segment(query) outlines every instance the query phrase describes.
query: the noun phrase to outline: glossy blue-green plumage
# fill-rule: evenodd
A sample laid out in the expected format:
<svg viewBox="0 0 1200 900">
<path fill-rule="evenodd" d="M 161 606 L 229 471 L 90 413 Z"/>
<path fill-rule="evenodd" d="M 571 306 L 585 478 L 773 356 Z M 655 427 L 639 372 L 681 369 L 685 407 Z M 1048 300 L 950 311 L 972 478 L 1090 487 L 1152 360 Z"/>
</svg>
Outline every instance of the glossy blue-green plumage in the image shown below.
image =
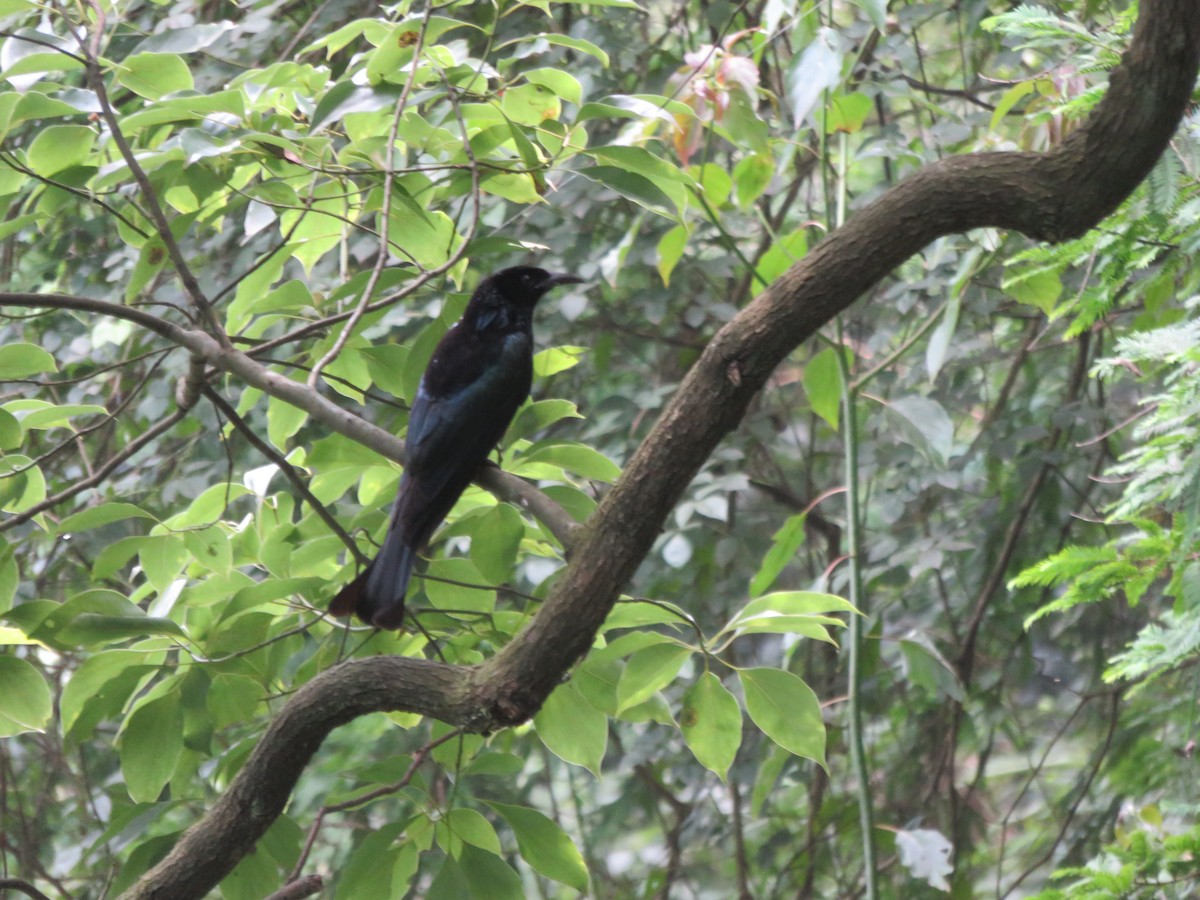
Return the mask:
<svg viewBox="0 0 1200 900">
<path fill-rule="evenodd" d="M 402 627 L 405 594 L 416 558 L 499 440 L 530 390 L 532 375 L 532 312 L 539 299 L 554 286 L 582 280 L 532 267 L 516 267 L 500 271 L 481 282 L 462 317 L 439 342 L 422 378 L 410 412 L 406 446 L 406 464 L 384 542 L 375 560 L 334 598 L 330 610 L 336 615 L 356 614 L 364 621 L 386 629 Z"/>
</svg>

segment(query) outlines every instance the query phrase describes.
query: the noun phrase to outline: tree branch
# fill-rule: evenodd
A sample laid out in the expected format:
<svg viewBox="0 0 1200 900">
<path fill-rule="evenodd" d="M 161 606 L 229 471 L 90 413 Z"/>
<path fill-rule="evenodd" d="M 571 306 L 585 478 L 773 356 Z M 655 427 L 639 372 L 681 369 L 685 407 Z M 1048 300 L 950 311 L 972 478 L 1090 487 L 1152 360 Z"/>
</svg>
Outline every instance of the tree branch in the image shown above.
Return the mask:
<svg viewBox="0 0 1200 900">
<path fill-rule="evenodd" d="M 1193 0 L 1144 0 L 1130 50 L 1112 77 L 1109 93 L 1086 124 L 1049 153 L 992 153 L 950 158 L 931 165 L 889 190 L 816 247 L 732 320 L 711 341 L 615 485 L 581 530 L 569 564 L 529 626 L 497 655 L 479 667 L 454 667 L 427 660 L 379 657 L 348 662 L 322 673 L 299 690 L 280 712 L 225 795 L 128 894 L 128 898 L 201 898 L 235 866 L 281 811 L 301 771 L 330 730 L 367 712 L 403 710 L 431 716 L 469 731 L 484 732 L 527 720 L 589 647 L 620 592 L 651 547 L 667 514 L 720 440 L 737 425 L 773 370 L 790 352 L 912 254 L 940 236 L 980 227 L 1007 227 L 1041 240 L 1061 240 L 1085 233 L 1127 197 L 1159 158 L 1186 108 L 1200 62 L 1200 5 Z M 288 381 L 273 373 L 261 374 L 242 354 L 205 345 L 202 354 L 230 373 Z M 303 394 L 305 410 L 325 404 L 317 395 Z M 362 425 L 354 429 L 377 442 L 380 438 Z M 302 386 L 273 384 L 282 395 Z M 324 419 L 350 414 L 321 412 Z"/>
<path fill-rule="evenodd" d="M 224 346 L 206 332 L 185 328 L 140 309 L 75 295 L 20 292 L 0 292 L 0 308 L 7 306 L 64 309 L 100 314 L 132 322 L 191 352 L 194 357 L 308 413 L 314 421 L 375 451 L 383 456 L 403 463 L 405 459 L 404 441 L 326 399 L 317 390 L 279 374 L 231 346 Z M 580 526 L 564 508 L 530 483 L 493 465 L 485 465 L 476 473 L 475 482 L 501 499 L 525 509 L 548 529 L 568 551 Z"/>
</svg>

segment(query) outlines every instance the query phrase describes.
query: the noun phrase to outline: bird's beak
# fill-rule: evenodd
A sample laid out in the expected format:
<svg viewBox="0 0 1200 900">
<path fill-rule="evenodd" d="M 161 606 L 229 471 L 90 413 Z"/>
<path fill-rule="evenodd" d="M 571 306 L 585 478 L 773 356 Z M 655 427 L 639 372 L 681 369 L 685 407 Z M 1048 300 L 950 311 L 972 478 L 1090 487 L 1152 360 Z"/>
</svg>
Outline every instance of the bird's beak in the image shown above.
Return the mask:
<svg viewBox="0 0 1200 900">
<path fill-rule="evenodd" d="M 554 287 L 565 284 L 584 283 L 585 279 L 566 273 L 548 273 L 547 277 L 542 281 L 539 287 L 542 291 L 547 291 Z"/>
</svg>

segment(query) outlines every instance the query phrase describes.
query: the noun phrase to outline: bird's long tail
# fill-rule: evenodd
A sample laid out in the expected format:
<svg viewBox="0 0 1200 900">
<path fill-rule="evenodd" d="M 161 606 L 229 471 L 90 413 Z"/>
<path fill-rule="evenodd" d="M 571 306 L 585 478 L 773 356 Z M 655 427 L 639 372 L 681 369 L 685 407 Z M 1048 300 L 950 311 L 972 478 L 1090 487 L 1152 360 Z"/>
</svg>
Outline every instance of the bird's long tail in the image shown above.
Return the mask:
<svg viewBox="0 0 1200 900">
<path fill-rule="evenodd" d="M 380 628 L 396 630 L 402 628 L 405 608 L 405 596 L 417 555 L 415 550 L 404 543 L 400 535 L 393 529 L 388 534 L 378 555 L 361 573 L 335 596 L 329 608 L 334 616 L 344 616 L 354 613 L 363 621 Z"/>
</svg>

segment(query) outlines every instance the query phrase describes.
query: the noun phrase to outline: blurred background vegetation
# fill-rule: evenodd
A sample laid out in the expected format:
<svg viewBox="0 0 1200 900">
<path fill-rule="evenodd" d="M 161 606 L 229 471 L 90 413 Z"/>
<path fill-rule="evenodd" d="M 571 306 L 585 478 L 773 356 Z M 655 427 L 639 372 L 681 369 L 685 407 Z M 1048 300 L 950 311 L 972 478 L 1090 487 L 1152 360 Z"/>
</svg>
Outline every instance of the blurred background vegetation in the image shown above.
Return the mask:
<svg viewBox="0 0 1200 900">
<path fill-rule="evenodd" d="M 992 229 L 938 240 L 787 362 L 681 501 L 594 652 L 529 727 L 431 745 L 448 729 L 415 716 L 369 716 L 335 731 L 304 776 L 286 814 L 219 889 L 225 898 L 264 898 L 297 874 L 323 874 L 331 897 L 855 897 L 864 883 L 860 798 L 874 805 L 880 896 L 1191 897 L 1199 874 L 1195 756 L 1200 635 L 1200 524 L 1197 121 L 1189 117 L 1151 177 L 1117 213 L 1083 238 L 1050 248 Z M 930 160 L 981 150 L 1051 148 L 1097 104 L 1138 12 L 1128 0 L 1068 0 L 1021 6 L 993 0 L 785 0 L 573 3 L 135 2 L 102 7 L 0 0 L 0 286 L 108 300 L 187 326 L 197 313 L 178 277 L 184 266 L 237 346 L 299 382 L 317 367 L 325 395 L 397 433 L 427 357 L 483 272 L 528 260 L 590 280 L 543 303 L 534 326 L 542 354 L 532 400 L 507 437 L 502 462 L 584 518 L 714 332 L 854 210 Z M 100 898 L 126 889 L 220 793 L 288 694 L 345 655 L 400 653 L 477 663 L 519 630 L 562 566 L 562 549 L 546 529 L 477 488 L 459 502 L 414 602 L 425 632 L 379 636 L 323 618 L 327 598 L 354 570 L 345 548 L 278 471 L 285 458 L 361 545 L 379 537 L 400 470 L 377 454 L 310 424 L 306 414 L 222 374 L 211 383 L 274 451 L 267 457 L 207 400 L 177 415 L 173 397 L 188 354 L 132 322 L 81 310 L 4 307 L 0 321 L 0 538 L 0 871 L 59 897 Z M 864 520 L 861 685 L 868 782 L 849 766 L 846 660 L 840 606 L 820 594 L 848 596 L 844 488 L 857 486 Z M 760 704 L 804 697 L 773 721 Z M 105 91 L 85 76 L 88 52 L 97 56 Z M 368 301 L 342 345 L 344 317 Z"/>
</svg>

